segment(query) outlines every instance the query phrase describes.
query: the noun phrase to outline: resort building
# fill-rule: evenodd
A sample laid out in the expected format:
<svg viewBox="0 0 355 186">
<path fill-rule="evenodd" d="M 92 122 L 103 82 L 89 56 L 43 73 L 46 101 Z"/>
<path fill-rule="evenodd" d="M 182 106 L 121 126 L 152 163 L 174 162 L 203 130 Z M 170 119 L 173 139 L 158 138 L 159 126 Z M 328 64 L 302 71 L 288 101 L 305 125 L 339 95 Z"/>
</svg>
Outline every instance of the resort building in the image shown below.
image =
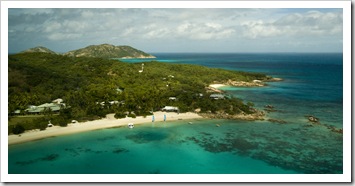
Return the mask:
<svg viewBox="0 0 355 186">
<path fill-rule="evenodd" d="M 178 112 L 179 110 L 179 108 L 178 107 L 168 106 L 164 106 L 166 107 L 162 108 L 162 111 L 171 112 Z"/>
<path fill-rule="evenodd" d="M 61 104 L 63 101 L 63 99 L 59 98 L 54 100 L 53 99 L 52 103 Z"/>
<path fill-rule="evenodd" d="M 59 104 L 55 103 L 46 103 L 41 105 L 35 106 L 29 106 L 29 108 L 25 110 L 26 113 L 31 114 L 39 114 L 45 111 L 49 111 L 48 110 L 52 112 L 59 112 L 62 107 L 65 107 L 65 104 L 63 103 Z"/>
<path fill-rule="evenodd" d="M 25 113 L 30 114 L 39 114 L 45 112 L 45 111 L 58 112 L 63 108 L 67 108 L 65 103 L 63 103 L 63 99 L 59 98 L 54 100 L 50 103 L 45 103 L 41 105 L 36 106 L 34 105 L 30 105 L 26 110 L 25 108 Z"/>
<path fill-rule="evenodd" d="M 176 97 L 169 97 L 169 100 L 174 101 L 178 100 L 177 99 Z"/>
<path fill-rule="evenodd" d="M 218 100 L 221 99 L 225 99 L 225 96 L 222 94 L 211 94 L 210 97 L 212 99 Z"/>
</svg>

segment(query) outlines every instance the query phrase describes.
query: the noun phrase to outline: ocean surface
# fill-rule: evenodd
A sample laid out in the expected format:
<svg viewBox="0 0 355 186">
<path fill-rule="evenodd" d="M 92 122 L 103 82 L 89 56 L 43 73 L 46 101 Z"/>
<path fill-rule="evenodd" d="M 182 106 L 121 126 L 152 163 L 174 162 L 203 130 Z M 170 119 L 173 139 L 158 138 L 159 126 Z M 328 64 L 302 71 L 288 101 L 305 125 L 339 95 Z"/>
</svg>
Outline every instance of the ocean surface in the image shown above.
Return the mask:
<svg viewBox="0 0 355 186">
<path fill-rule="evenodd" d="M 129 129 L 125 127 L 105 129 L 77 134 L 51 138 L 9 146 L 9 153 L 8 168 L 9 174 L 343 174 L 343 135 L 331 129 L 343 129 L 343 61 L 342 54 L 303 54 L 293 53 L 271 54 L 228 54 L 156 53 L 159 62 L 193 64 L 239 71 L 259 72 L 284 79 L 284 81 L 268 83 L 267 87 L 248 88 L 222 87 L 227 93 L 242 99 L 246 102 L 253 102 L 257 108 L 264 110 L 266 105 L 271 105 L 275 108 L 267 113 L 267 117 L 273 120 L 255 121 L 225 120 L 184 120 L 172 122 L 160 122 L 143 125 L 136 125 L 134 129 Z M 308 115 L 316 116 L 319 120 L 319 124 L 313 125 L 306 119 Z M 147 61 L 147 59 L 128 59 L 123 61 L 132 63 Z"/>
</svg>

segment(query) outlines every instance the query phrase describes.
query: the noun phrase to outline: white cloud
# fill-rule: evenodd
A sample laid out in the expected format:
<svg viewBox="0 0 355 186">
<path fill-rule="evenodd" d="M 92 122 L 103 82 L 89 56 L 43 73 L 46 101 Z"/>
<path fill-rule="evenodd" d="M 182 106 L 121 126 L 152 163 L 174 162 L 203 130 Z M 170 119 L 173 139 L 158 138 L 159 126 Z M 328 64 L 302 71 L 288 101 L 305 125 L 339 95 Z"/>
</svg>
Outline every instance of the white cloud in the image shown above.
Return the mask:
<svg viewBox="0 0 355 186">
<path fill-rule="evenodd" d="M 160 38 L 168 37 L 168 36 L 171 32 L 166 28 L 156 28 L 158 29 L 153 29 L 143 34 L 142 37 L 149 39 L 153 39 Z"/>
<path fill-rule="evenodd" d="M 56 32 L 63 26 L 59 23 L 57 22 L 50 22 L 44 26 L 44 32 L 49 33 Z"/>
<path fill-rule="evenodd" d="M 323 45 L 325 39 L 334 44 L 342 40 L 342 11 L 337 9 L 213 9 L 15 9 L 9 11 L 9 34 L 10 47 L 19 48 L 24 46 L 15 46 L 18 41 L 30 37 L 34 47 L 39 43 L 52 43 L 57 47 L 59 40 L 66 44 L 75 42 L 85 46 L 84 42 L 90 44 L 101 41 L 117 45 L 135 43 L 139 43 L 137 47 L 144 46 L 148 47 L 155 43 L 167 43 L 167 45 L 174 45 L 174 49 L 179 48 L 188 50 L 185 45 L 192 46 L 215 47 L 217 43 L 229 49 L 236 48 L 240 45 L 257 46 L 270 46 L 276 43 L 282 48 L 290 47 L 289 43 L 298 43 L 297 47 L 302 48 L 302 44 Z M 264 40 L 265 44 L 261 44 L 259 38 Z M 248 49 L 253 50 L 254 46 Z"/>
<path fill-rule="evenodd" d="M 83 34 L 72 34 L 68 33 L 70 34 L 66 33 L 53 33 L 47 36 L 49 37 L 46 37 L 50 40 L 57 41 L 61 41 L 66 40 L 75 39 L 79 38 L 83 36 Z"/>
<path fill-rule="evenodd" d="M 266 23 L 261 20 L 257 20 L 259 21 L 251 21 L 245 22 L 241 24 L 244 29 L 244 31 L 243 35 L 246 37 L 256 39 L 254 38 L 263 37 L 273 37 L 282 34 L 282 33 L 283 32 L 273 25 L 269 23 Z"/>
<path fill-rule="evenodd" d="M 205 25 L 208 27 L 218 30 L 222 28 L 223 27 L 219 24 L 215 23 L 206 23 Z"/>
<path fill-rule="evenodd" d="M 269 22 L 261 20 L 255 21 L 247 21 L 242 24 L 244 31 L 244 36 L 255 39 L 257 38 L 270 37 L 274 37 L 283 36 L 292 38 L 293 37 L 324 37 L 328 35 L 341 35 L 342 31 L 342 13 L 324 13 L 317 11 L 310 11 L 304 14 L 296 13 L 286 15 L 275 21 L 271 21 Z"/>
<path fill-rule="evenodd" d="M 236 31 L 230 28 L 225 28 L 221 25 L 217 23 L 202 23 L 204 24 L 199 23 L 195 23 L 185 22 L 177 27 L 176 31 L 176 35 L 183 38 L 187 38 L 195 40 L 199 40 L 218 39 L 222 39 L 230 37 L 230 36 Z"/>
</svg>

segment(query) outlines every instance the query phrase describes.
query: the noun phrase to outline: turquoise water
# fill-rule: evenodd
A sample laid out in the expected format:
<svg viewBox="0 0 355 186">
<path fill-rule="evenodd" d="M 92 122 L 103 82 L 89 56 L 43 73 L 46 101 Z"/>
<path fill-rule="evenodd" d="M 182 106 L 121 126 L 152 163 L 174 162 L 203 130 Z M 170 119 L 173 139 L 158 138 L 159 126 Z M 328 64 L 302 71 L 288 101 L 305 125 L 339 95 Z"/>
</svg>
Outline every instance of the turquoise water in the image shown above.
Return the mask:
<svg viewBox="0 0 355 186">
<path fill-rule="evenodd" d="M 226 174 L 343 174 L 343 137 L 341 133 L 332 132 L 332 126 L 338 129 L 343 127 L 343 109 L 342 54 L 156 54 L 158 61 L 173 63 L 188 63 L 235 70 L 262 72 L 275 77 L 284 78 L 282 82 L 270 82 L 267 87 L 249 88 L 223 87 L 227 93 L 247 101 L 253 102 L 257 108 L 263 110 L 265 105 L 274 105 L 274 110 L 267 113 L 267 117 L 275 120 L 254 121 L 224 120 L 194 120 L 192 125 L 187 123 L 191 120 L 143 125 L 137 125 L 134 129 L 122 128 L 107 129 L 47 139 L 9 146 L 9 173 L 42 174 L 62 173 L 69 174 L 87 174 L 91 173 L 108 174 Z M 305 116 L 312 115 L 320 118 L 320 124 L 312 125 Z M 126 62 L 142 62 L 132 60 Z M 220 123 L 220 127 L 215 126 Z"/>
<path fill-rule="evenodd" d="M 245 136 L 243 128 L 250 130 L 250 126 L 246 128 L 247 124 L 224 121 L 194 121 L 192 125 L 185 121 L 166 123 L 157 123 L 153 125 L 136 125 L 135 129 L 121 128 L 106 129 L 61 137 L 57 137 L 14 146 L 9 154 L 10 158 L 10 166 L 9 173 L 67 173 L 71 174 L 80 173 L 94 173 L 101 174 L 118 173 L 122 174 L 129 173 L 133 174 L 140 173 L 144 174 L 195 173 L 201 174 L 214 173 L 228 174 L 233 173 L 297 173 L 290 169 L 283 169 L 276 165 L 271 165 L 266 162 L 247 156 L 253 154 L 257 156 L 262 154 L 260 147 L 268 142 L 267 138 L 260 137 L 248 140 Z M 260 129 L 254 131 L 255 135 L 264 133 L 259 127 L 253 126 Z M 223 126 L 216 127 L 216 122 Z"/>
</svg>

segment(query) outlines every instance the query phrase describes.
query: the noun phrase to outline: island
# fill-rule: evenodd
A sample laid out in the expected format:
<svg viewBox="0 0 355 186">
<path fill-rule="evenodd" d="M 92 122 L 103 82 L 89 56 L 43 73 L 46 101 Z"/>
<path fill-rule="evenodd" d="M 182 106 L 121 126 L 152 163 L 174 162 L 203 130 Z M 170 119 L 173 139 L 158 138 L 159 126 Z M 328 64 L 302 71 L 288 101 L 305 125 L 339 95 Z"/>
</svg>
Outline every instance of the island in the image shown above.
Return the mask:
<svg viewBox="0 0 355 186">
<path fill-rule="evenodd" d="M 158 113 L 165 112 L 165 117 L 174 114 L 180 115 L 180 119 L 184 118 L 186 113 L 189 119 L 196 118 L 210 118 L 256 120 L 263 120 L 265 113 L 253 107 L 253 103 L 246 103 L 242 100 L 227 94 L 219 89 L 217 85 L 243 86 L 265 86 L 265 82 L 272 80 L 272 77 L 259 73 L 241 72 L 212 68 L 196 65 L 166 63 L 154 61 L 149 61 L 142 63 L 126 63 L 115 59 L 96 57 L 80 57 L 40 51 L 41 52 L 25 52 L 9 55 L 9 70 L 8 133 L 20 135 L 25 131 L 38 130 L 43 131 L 52 127 L 67 127 L 78 123 L 91 122 L 110 118 L 106 125 L 100 127 L 113 127 L 112 122 L 116 123 L 126 118 L 145 118 L 141 122 L 146 122 L 151 117 Z M 244 84 L 235 85 L 236 82 L 244 82 Z"/>
<path fill-rule="evenodd" d="M 116 46 L 109 44 L 103 44 L 99 45 L 91 45 L 84 48 L 79 49 L 70 51 L 63 54 L 63 55 L 77 57 L 87 57 L 108 58 L 121 58 L 125 59 L 136 58 L 156 58 L 156 57 L 150 54 L 144 52 L 140 50 L 134 48 L 130 46 Z"/>
</svg>

